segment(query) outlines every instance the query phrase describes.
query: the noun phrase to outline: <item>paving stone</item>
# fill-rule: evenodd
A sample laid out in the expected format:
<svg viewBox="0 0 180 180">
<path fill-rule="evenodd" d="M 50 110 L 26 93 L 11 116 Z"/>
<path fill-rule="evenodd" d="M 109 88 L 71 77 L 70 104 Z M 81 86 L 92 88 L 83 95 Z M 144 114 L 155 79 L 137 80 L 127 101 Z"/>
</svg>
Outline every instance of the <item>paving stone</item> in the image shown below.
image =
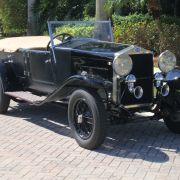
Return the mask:
<svg viewBox="0 0 180 180">
<path fill-rule="evenodd" d="M 67 111 L 56 106 L 52 105 L 47 105 L 40 107 L 31 106 L 26 104 L 20 105 L 12 101 L 7 115 L 0 115 L 0 180 L 24 180 L 28 179 L 41 180 L 71 180 L 75 179 L 80 180 L 102 180 L 135 180 L 176 180 L 180 179 L 180 135 L 176 135 L 168 131 L 163 121 L 149 121 L 136 124 L 116 125 L 109 127 L 109 133 L 103 145 L 96 150 L 90 151 L 79 147 L 74 139 L 73 139 L 68 126 L 67 115 Z"/>
</svg>

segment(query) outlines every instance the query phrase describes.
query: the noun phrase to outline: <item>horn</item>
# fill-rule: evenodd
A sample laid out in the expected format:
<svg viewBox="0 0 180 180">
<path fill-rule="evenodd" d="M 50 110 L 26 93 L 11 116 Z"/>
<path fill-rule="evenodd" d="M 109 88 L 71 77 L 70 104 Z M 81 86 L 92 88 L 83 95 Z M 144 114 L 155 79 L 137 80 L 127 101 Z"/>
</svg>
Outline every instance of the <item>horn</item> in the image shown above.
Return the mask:
<svg viewBox="0 0 180 180">
<path fill-rule="evenodd" d="M 169 95 L 170 91 L 170 88 L 168 84 L 164 84 L 161 88 L 161 95 L 165 97 Z"/>
<path fill-rule="evenodd" d="M 134 90 L 134 97 L 137 99 L 141 99 L 143 96 L 144 92 L 142 87 L 141 86 L 137 86 Z"/>
</svg>

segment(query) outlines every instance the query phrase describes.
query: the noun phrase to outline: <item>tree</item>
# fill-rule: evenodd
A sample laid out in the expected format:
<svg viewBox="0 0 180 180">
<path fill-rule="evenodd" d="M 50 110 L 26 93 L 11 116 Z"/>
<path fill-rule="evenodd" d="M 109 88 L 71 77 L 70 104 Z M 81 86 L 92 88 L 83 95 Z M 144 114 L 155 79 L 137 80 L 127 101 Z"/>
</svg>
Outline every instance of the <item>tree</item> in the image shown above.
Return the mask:
<svg viewBox="0 0 180 180">
<path fill-rule="evenodd" d="M 147 11 L 147 0 L 106 0 L 105 6 L 105 10 L 109 18 L 110 16 L 111 18 L 112 14 L 115 14 L 124 16 L 134 13 L 146 13 Z"/>
<path fill-rule="evenodd" d="M 174 14 L 176 17 L 180 17 L 180 0 L 175 0 Z"/>
<path fill-rule="evenodd" d="M 79 20 L 83 19 L 84 15 L 83 13 L 84 13 L 85 6 L 91 1 L 89 0 L 36 0 L 34 8 L 34 11 L 36 15 L 38 18 L 38 22 L 40 29 L 40 30 L 42 33 L 46 31 L 47 31 L 47 21 L 53 20 L 57 20 L 61 21 L 66 20 Z M 95 7 L 94 5 L 93 9 Z"/>
<path fill-rule="evenodd" d="M 26 32 L 27 24 L 27 2 L 23 0 L 0 0 L 0 19 L 4 33 L 8 35 L 18 35 L 23 34 Z"/>
<path fill-rule="evenodd" d="M 160 0 L 148 0 L 148 10 L 155 20 L 159 19 L 161 14 L 161 5 Z"/>
<path fill-rule="evenodd" d="M 28 16 L 27 27 L 28 25 L 27 31 L 27 35 L 37 35 L 38 33 L 38 29 L 37 25 L 38 27 L 37 19 L 33 10 L 34 9 L 35 1 L 37 0 L 28 0 Z"/>
<path fill-rule="evenodd" d="M 107 18 L 104 7 L 105 7 L 105 0 L 96 0 L 96 20 L 98 21 L 107 20 Z"/>
<path fill-rule="evenodd" d="M 159 32 L 163 39 L 163 31 L 164 31 L 162 27 L 161 20 L 160 22 L 161 12 L 161 5 L 160 0 L 148 0 L 148 10 L 151 15 L 152 15 L 154 20 L 156 21 Z"/>
</svg>

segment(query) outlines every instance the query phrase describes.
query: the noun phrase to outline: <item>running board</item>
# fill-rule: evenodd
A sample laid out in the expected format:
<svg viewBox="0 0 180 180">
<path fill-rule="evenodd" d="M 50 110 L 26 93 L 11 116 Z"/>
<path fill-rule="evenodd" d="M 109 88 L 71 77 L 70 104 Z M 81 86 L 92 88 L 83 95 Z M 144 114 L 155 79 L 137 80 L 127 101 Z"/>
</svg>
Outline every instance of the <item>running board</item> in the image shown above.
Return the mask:
<svg viewBox="0 0 180 180">
<path fill-rule="evenodd" d="M 47 97 L 45 96 L 39 96 L 35 95 L 30 92 L 21 91 L 18 91 L 14 92 L 4 92 L 4 94 L 5 94 L 16 99 L 16 100 L 23 101 L 33 104 L 38 104 L 44 101 Z"/>
</svg>

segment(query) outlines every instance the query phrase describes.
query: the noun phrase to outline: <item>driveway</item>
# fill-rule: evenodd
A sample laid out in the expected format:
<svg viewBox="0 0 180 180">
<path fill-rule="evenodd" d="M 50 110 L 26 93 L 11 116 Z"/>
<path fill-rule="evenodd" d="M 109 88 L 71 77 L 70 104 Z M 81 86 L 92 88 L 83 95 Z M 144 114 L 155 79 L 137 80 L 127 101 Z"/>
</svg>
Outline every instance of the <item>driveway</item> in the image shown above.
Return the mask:
<svg viewBox="0 0 180 180">
<path fill-rule="evenodd" d="M 71 133 L 67 123 L 66 108 L 53 105 L 46 105 L 42 107 L 31 106 L 26 104 L 20 105 L 12 102 L 7 115 L 0 115 L 0 180 L 11 179 L 17 180 L 22 179 L 31 179 L 36 180 L 43 179 L 54 180 L 67 179 L 71 180 L 76 179 L 80 180 L 91 179 L 110 179 L 114 180 L 119 179 L 123 180 L 138 179 L 160 180 L 171 179 L 173 180 L 180 179 L 180 135 L 171 134 L 162 121 L 149 121 L 124 125 L 115 125 L 110 127 L 108 135 L 103 145 L 98 149 L 94 151 L 90 151 L 79 147 L 71 136 Z"/>
</svg>

